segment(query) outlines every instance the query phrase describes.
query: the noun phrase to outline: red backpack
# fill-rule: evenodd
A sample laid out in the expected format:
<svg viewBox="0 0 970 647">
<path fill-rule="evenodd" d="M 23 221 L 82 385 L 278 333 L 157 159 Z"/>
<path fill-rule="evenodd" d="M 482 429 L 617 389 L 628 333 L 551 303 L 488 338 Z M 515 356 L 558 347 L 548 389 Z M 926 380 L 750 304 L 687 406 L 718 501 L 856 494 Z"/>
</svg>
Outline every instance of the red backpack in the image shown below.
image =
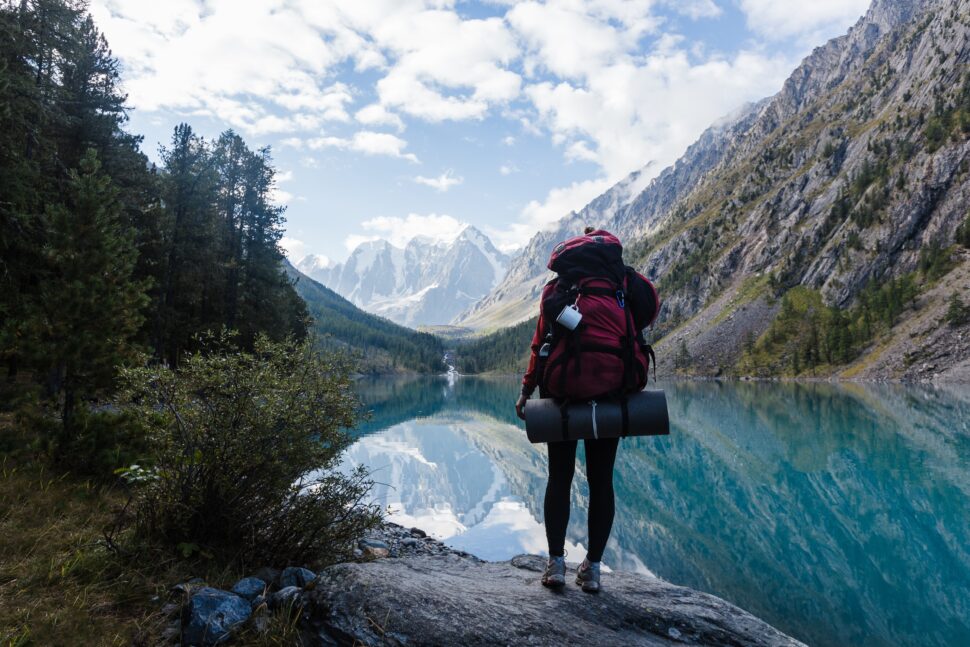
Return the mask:
<svg viewBox="0 0 970 647">
<path fill-rule="evenodd" d="M 547 267 L 558 275 L 544 287 L 541 299 L 543 319 L 547 322 L 546 341 L 539 354 L 538 380 L 543 396 L 567 401 L 619 397 L 640 391 L 646 386 L 650 360 L 656 357 L 644 339 L 641 332 L 655 320 L 660 304 L 656 290 L 650 281 L 622 262 L 622 245 L 615 236 L 602 229 L 558 243 L 552 253 Z M 572 331 L 556 321 L 563 309 L 575 305 L 582 316 L 578 326 Z"/>
</svg>

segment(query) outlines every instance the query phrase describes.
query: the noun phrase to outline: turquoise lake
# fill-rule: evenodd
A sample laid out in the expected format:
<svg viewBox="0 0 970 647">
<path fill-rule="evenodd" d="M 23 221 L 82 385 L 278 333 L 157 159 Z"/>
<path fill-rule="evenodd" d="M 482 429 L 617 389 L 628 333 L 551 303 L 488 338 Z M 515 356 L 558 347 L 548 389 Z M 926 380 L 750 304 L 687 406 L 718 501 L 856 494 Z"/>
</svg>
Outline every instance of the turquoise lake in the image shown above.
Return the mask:
<svg viewBox="0 0 970 647">
<path fill-rule="evenodd" d="M 812 646 L 970 646 L 970 387 L 699 382 L 670 382 L 650 386 L 666 390 L 671 420 L 671 436 L 622 440 L 614 476 L 618 512 L 604 562 L 610 569 L 644 572 L 727 599 Z M 389 507 L 391 521 L 422 528 L 449 544 L 490 560 L 503 560 L 521 552 L 543 553 L 545 548 L 541 503 L 545 485 L 545 445 L 530 445 L 512 407 L 519 388 L 516 380 L 465 378 L 361 381 L 358 391 L 373 415 L 354 432 L 359 438 L 347 452 L 346 465 L 364 464 L 373 471 L 375 500 Z M 567 543 L 570 561 L 584 557 L 587 492 L 580 450 Z"/>
</svg>

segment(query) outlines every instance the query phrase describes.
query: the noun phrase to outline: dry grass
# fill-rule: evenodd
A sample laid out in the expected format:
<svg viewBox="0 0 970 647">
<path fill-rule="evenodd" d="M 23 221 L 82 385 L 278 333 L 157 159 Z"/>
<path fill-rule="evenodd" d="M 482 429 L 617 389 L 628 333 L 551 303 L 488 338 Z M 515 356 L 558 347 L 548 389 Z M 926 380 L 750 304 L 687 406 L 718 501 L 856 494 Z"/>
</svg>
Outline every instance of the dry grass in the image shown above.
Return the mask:
<svg viewBox="0 0 970 647">
<path fill-rule="evenodd" d="M 0 647 L 64 645 L 164 645 L 163 632 L 170 621 L 162 612 L 171 585 L 198 576 L 217 587 L 228 588 L 242 575 L 238 567 L 227 567 L 201 560 L 181 560 L 173 556 L 145 550 L 133 555 L 122 556 L 108 549 L 103 531 L 113 525 L 127 498 L 119 489 L 53 472 L 42 459 L 20 456 L 16 461 L 8 455 L 0 459 Z M 299 633 L 292 618 L 270 616 L 265 633 L 244 635 L 233 644 L 254 645 L 299 645 Z M 0 433 L 8 440 L 18 434 L 9 416 L 0 416 Z"/>
<path fill-rule="evenodd" d="M 160 579 L 174 574 L 163 562 L 152 565 L 151 574 L 127 566 L 104 546 L 102 530 L 110 525 L 123 499 L 120 494 L 98 485 L 52 474 L 42 465 L 30 464 L 16 465 L 5 459 L 0 467 L 0 637 L 0 645 L 120 645 L 146 641 L 159 628 L 161 603 L 151 601 L 153 596 L 162 594 L 172 582 Z"/>
</svg>

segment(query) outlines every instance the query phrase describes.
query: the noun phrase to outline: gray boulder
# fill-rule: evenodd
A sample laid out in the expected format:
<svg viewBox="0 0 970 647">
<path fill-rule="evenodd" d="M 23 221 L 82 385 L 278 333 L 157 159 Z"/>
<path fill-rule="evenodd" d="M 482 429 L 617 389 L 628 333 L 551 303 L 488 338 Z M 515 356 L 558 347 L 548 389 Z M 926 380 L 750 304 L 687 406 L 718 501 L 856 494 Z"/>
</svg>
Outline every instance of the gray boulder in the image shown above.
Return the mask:
<svg viewBox="0 0 970 647">
<path fill-rule="evenodd" d="M 232 587 L 231 591 L 248 601 L 251 602 L 264 593 L 267 585 L 262 579 L 255 577 L 248 577 L 240 580 Z"/>
<path fill-rule="evenodd" d="M 716 597 L 642 575 L 629 573 L 606 573 L 603 577 L 604 590 L 598 595 L 587 595 L 571 583 L 559 591 L 545 589 L 539 582 L 545 561 L 537 556 L 520 556 L 506 562 L 485 562 L 453 553 L 334 565 L 321 573 L 315 589 L 307 595 L 308 635 L 316 637 L 313 644 L 408 645 L 460 645 L 467 647 L 490 645 L 548 645 L 649 646 L 679 644 L 766 647 L 795 647 L 801 644 L 748 613 Z"/>
<path fill-rule="evenodd" d="M 184 612 L 182 622 L 182 645 L 205 646 L 215 645 L 227 641 L 234 628 L 243 623 L 250 617 L 251 604 L 236 594 L 204 586 L 192 595 Z"/>
<path fill-rule="evenodd" d="M 287 586 L 269 596 L 268 603 L 269 608 L 274 609 L 284 609 L 296 607 L 301 602 L 301 596 L 303 592 L 301 588 L 296 586 Z"/>
<path fill-rule="evenodd" d="M 281 588 L 293 586 L 302 588 L 317 578 L 316 573 L 308 569 L 299 567 L 287 567 L 282 572 L 279 579 Z"/>
</svg>

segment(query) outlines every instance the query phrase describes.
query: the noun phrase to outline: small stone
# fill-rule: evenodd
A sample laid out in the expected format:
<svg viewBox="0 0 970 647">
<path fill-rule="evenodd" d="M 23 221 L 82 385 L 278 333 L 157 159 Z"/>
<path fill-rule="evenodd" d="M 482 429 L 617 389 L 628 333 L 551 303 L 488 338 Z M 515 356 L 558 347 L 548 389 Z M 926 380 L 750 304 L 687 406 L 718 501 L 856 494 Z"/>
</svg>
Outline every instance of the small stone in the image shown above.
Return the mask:
<svg viewBox="0 0 970 647">
<path fill-rule="evenodd" d="M 369 547 L 370 548 L 387 549 L 389 548 L 388 544 L 383 541 L 378 540 L 374 539 L 363 539 L 359 541 L 358 545 L 361 549 L 365 550 Z"/>
<path fill-rule="evenodd" d="M 296 586 L 287 586 L 274 593 L 269 597 L 268 606 L 272 609 L 291 608 L 300 603 L 302 591 L 301 588 Z"/>
<path fill-rule="evenodd" d="M 421 538 L 427 537 L 427 533 L 424 531 L 416 527 L 411 527 L 410 532 L 411 536 Z"/>
<path fill-rule="evenodd" d="M 183 644 L 210 646 L 227 640 L 234 628 L 248 620 L 251 614 L 250 604 L 238 595 L 209 587 L 203 587 L 193 594 L 188 604 L 187 611 L 183 616 L 182 631 Z"/>
<path fill-rule="evenodd" d="M 179 613 L 181 609 L 181 605 L 174 603 L 169 603 L 162 606 L 161 612 L 164 616 L 169 617 L 173 617 Z"/>
<path fill-rule="evenodd" d="M 386 548 L 379 548 L 375 546 L 364 546 L 364 556 L 373 559 L 379 559 L 383 557 L 386 557 L 391 554 L 390 550 Z"/>
<path fill-rule="evenodd" d="M 316 573 L 305 568 L 299 567 L 286 567 L 283 571 L 280 577 L 280 587 L 283 588 L 294 586 L 302 588 L 317 578 Z"/>
<path fill-rule="evenodd" d="M 231 591 L 250 602 L 265 592 L 267 585 L 262 579 L 254 577 L 248 577 L 240 580 L 232 587 Z"/>
<path fill-rule="evenodd" d="M 359 548 L 355 548 L 353 552 L 353 556 L 355 559 L 359 559 L 363 557 L 363 551 Z"/>
<path fill-rule="evenodd" d="M 679 639 L 681 636 L 681 632 L 675 628 L 671 626 L 668 630 L 668 634 L 671 638 L 675 639 Z"/>
<path fill-rule="evenodd" d="M 418 538 L 410 537 L 411 538 L 406 538 L 402 540 L 401 545 L 407 547 L 418 547 L 421 543 Z"/>
<path fill-rule="evenodd" d="M 251 601 L 251 607 L 254 612 L 261 607 L 268 607 L 268 599 L 265 594 L 261 594 Z"/>
<path fill-rule="evenodd" d="M 191 595 L 193 591 L 205 586 L 205 581 L 201 578 L 193 578 L 185 582 L 177 584 L 170 589 L 169 592 L 170 598 L 180 598 L 184 599 Z"/>
</svg>

